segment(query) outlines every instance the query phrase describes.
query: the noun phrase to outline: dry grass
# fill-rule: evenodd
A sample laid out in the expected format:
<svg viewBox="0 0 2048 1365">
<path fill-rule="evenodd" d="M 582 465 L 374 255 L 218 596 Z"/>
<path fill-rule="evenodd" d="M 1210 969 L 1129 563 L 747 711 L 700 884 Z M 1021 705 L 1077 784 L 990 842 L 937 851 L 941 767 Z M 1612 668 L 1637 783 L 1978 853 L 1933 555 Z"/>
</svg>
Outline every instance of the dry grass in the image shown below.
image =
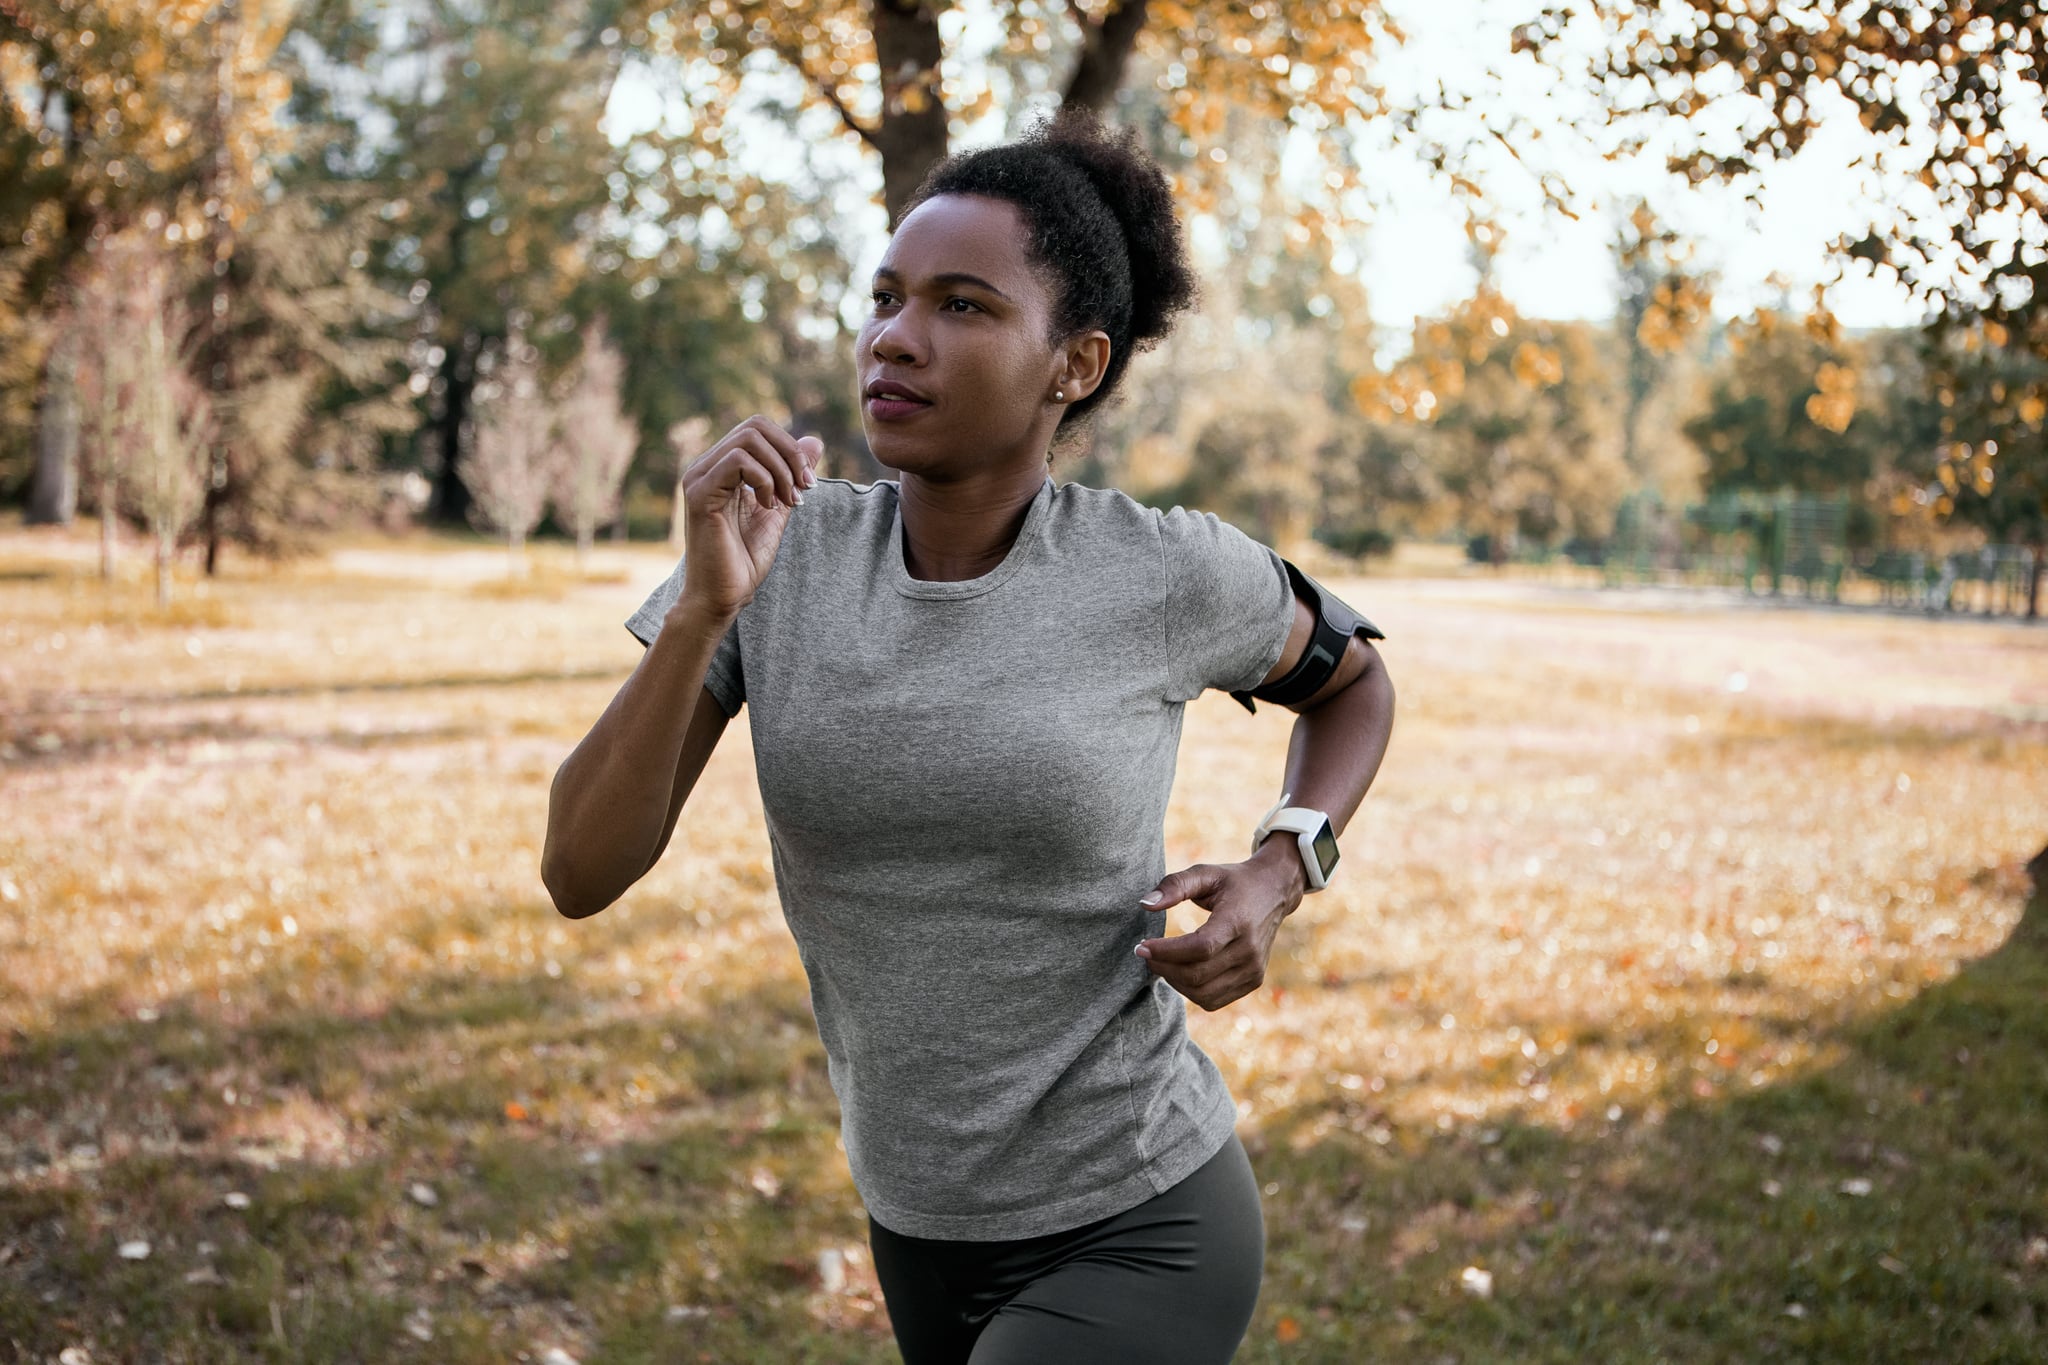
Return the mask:
<svg viewBox="0 0 2048 1365">
<path fill-rule="evenodd" d="M 892 1361 L 799 966 L 776 905 L 743 727 L 731 732 L 666 860 L 618 906 L 582 924 L 556 918 L 536 880 L 548 779 L 639 652 L 619 623 L 669 563 L 657 550 L 612 551 L 587 579 L 547 566 L 528 595 L 489 585 L 488 549 L 356 546 L 322 565 L 224 580 L 167 617 L 97 585 L 69 546 L 17 533 L 0 546 L 0 1358 L 496 1362 L 561 1348 L 581 1360 Z M 1190 1025 L 1230 1078 L 1267 1195 L 1270 1273 L 1245 1360 L 2028 1359 L 2048 1325 L 2048 933 L 2024 913 L 2023 860 L 2048 838 L 2048 634 L 2013 626 L 1808 612 L 1640 610 L 1649 599 L 1419 580 L 1358 584 L 1352 596 L 1386 627 L 1403 710 L 1385 776 L 1350 835 L 1341 883 L 1289 922 L 1266 990 Z M 1192 710 L 1168 836 L 1174 860 L 1231 856 L 1277 781 L 1286 718 L 1207 701 Z M 1490 1298 L 1460 1288 L 1468 1267 L 1492 1276 Z"/>
</svg>

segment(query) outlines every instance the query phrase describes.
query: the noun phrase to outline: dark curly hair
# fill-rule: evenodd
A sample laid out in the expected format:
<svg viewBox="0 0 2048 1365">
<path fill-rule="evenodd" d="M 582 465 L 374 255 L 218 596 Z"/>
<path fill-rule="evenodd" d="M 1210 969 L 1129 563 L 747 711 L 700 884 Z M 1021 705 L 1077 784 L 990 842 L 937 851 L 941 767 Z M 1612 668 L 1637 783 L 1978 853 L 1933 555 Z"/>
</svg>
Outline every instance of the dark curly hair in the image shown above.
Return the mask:
<svg viewBox="0 0 2048 1365">
<path fill-rule="evenodd" d="M 1067 407 L 1059 430 L 1081 423 L 1117 389 L 1131 356 L 1168 335 L 1176 316 L 1194 303 L 1197 293 L 1166 176 L 1138 145 L 1136 130 L 1111 130 L 1085 110 L 1074 109 L 1043 119 L 1015 142 L 951 155 L 935 166 L 910 199 L 903 212 L 942 194 L 973 194 L 1015 204 L 1028 227 L 1030 253 L 1056 292 L 1049 342 L 1056 343 L 1097 327 L 1110 337 L 1111 355 L 1103 380 L 1091 394 Z"/>
</svg>

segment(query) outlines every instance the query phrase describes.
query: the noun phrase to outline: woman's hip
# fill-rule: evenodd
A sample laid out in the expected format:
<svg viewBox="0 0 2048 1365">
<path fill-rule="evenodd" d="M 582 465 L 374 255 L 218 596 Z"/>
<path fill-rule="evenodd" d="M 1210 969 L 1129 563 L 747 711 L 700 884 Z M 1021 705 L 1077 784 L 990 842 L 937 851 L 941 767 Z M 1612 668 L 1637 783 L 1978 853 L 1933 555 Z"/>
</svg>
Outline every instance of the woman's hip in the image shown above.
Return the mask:
<svg viewBox="0 0 2048 1365">
<path fill-rule="evenodd" d="M 1257 1182 L 1242 1144 L 1233 1133 L 1204 1165 L 1166 1191 L 1122 1212 L 1070 1230 L 1008 1242 L 966 1242 L 904 1237 L 869 1219 L 876 1267 L 907 1365 L 1005 1365 L 1077 1351 L 1079 1358 L 1125 1361 L 1225 1362 L 1241 1340 L 1258 1297 L 1266 1239 Z"/>
</svg>

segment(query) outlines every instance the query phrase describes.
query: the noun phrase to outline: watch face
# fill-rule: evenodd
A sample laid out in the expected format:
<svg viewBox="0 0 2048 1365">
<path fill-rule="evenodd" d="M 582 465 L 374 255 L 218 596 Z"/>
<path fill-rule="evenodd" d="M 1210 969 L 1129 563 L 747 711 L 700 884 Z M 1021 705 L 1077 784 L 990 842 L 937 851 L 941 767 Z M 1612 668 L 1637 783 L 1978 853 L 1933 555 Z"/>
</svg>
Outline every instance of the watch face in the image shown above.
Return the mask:
<svg viewBox="0 0 2048 1365">
<path fill-rule="evenodd" d="M 1313 848 L 1325 881 L 1338 863 L 1339 853 L 1333 829 L 1326 819 L 1313 837 Z"/>
</svg>

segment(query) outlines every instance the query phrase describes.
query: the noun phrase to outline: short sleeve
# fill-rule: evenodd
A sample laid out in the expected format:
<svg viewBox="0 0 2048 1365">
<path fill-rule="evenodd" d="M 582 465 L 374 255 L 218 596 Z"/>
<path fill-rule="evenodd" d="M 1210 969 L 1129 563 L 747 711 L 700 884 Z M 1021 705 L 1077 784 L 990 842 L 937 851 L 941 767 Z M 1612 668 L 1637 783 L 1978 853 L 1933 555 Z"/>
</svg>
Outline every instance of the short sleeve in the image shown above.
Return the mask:
<svg viewBox="0 0 2048 1365">
<path fill-rule="evenodd" d="M 1294 595 L 1280 555 L 1213 515 L 1176 508 L 1160 516 L 1159 524 L 1165 579 L 1165 633 L 1170 701 L 1190 701 L 1205 689 L 1246 690 L 1257 686 L 1281 657 L 1294 620 Z"/>
<path fill-rule="evenodd" d="M 746 701 L 737 620 L 720 641 L 707 670 L 705 685 L 729 717 L 736 715 Z M 667 613 L 680 596 L 684 578 L 684 562 L 680 558 L 668 577 L 654 589 L 642 604 L 625 622 L 626 628 L 645 645 L 651 646 L 659 633 Z"/>
</svg>

